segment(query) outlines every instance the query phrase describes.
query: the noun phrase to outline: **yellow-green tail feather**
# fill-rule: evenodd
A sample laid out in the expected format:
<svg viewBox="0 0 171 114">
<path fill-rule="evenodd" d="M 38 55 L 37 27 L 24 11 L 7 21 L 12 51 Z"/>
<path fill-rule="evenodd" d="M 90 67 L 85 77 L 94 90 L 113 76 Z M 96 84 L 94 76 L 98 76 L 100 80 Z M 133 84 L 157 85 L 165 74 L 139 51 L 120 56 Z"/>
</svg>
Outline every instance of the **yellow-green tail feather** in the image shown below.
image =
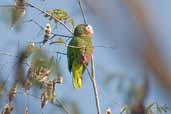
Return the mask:
<svg viewBox="0 0 171 114">
<path fill-rule="evenodd" d="M 82 86 L 82 77 L 83 65 L 79 64 L 73 64 L 72 66 L 73 80 L 73 87 L 77 89 L 81 88 Z"/>
</svg>

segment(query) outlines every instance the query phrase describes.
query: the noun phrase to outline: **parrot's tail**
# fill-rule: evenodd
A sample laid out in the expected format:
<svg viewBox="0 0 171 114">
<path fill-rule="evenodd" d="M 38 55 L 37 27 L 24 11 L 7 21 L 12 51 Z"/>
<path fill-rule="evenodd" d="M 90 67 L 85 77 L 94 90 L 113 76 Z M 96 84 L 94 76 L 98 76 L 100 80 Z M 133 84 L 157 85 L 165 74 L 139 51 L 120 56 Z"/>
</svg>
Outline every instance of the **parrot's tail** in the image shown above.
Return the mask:
<svg viewBox="0 0 171 114">
<path fill-rule="evenodd" d="M 82 77 L 83 65 L 79 64 L 73 64 L 72 66 L 73 80 L 73 87 L 77 89 L 81 88 L 82 86 Z"/>
</svg>

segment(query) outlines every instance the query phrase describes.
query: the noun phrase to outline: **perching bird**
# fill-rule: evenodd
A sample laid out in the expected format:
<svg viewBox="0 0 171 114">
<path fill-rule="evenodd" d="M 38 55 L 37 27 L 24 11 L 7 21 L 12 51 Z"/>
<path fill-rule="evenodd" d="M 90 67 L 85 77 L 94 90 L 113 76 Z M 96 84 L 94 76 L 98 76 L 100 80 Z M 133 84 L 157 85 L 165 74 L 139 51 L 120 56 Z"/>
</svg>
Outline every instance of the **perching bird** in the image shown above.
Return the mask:
<svg viewBox="0 0 171 114">
<path fill-rule="evenodd" d="M 93 52 L 93 47 L 92 40 L 93 30 L 91 26 L 86 24 L 80 24 L 78 25 L 77 25 L 74 31 L 73 37 L 69 43 L 68 46 L 67 52 L 68 64 L 68 68 L 71 73 L 72 71 L 73 79 L 73 87 L 77 89 L 82 87 L 82 75 L 84 72 L 86 68 L 86 67 L 91 59 L 91 56 Z"/>
</svg>

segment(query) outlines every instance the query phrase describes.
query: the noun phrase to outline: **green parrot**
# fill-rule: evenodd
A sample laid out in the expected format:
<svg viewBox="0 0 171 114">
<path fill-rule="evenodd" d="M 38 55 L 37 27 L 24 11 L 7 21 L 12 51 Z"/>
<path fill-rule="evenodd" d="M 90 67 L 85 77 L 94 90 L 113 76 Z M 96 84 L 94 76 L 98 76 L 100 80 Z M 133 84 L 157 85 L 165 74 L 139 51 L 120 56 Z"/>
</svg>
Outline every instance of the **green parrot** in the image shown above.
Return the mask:
<svg viewBox="0 0 171 114">
<path fill-rule="evenodd" d="M 77 89 L 82 87 L 82 75 L 84 72 L 86 68 L 86 67 L 91 59 L 91 56 L 93 52 L 93 46 L 92 42 L 93 30 L 91 26 L 87 24 L 80 24 L 76 26 L 75 31 L 74 29 L 73 37 L 69 43 L 68 46 L 67 50 L 68 66 L 69 71 L 72 72 L 73 78 L 73 87 Z"/>
</svg>

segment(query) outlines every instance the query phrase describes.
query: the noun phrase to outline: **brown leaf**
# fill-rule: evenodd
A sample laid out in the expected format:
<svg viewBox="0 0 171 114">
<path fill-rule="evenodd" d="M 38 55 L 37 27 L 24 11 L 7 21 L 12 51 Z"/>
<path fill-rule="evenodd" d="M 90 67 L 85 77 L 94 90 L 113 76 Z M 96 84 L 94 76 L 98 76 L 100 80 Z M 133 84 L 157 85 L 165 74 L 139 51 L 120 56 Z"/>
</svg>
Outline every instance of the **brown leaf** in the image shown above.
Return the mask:
<svg viewBox="0 0 171 114">
<path fill-rule="evenodd" d="M 0 114 L 11 114 L 13 110 L 13 106 L 10 104 L 6 104 L 3 109 L 2 113 Z"/>
<path fill-rule="evenodd" d="M 11 89 L 10 89 L 8 97 L 9 101 L 10 103 L 16 95 L 17 88 L 17 84 L 15 83 L 14 83 Z"/>
<path fill-rule="evenodd" d="M 168 77 L 170 77 L 169 72 L 166 65 L 162 59 L 162 55 L 161 55 L 159 50 L 156 45 L 155 39 L 157 38 L 157 34 L 155 34 L 151 28 L 151 21 L 154 17 L 155 18 L 153 14 L 151 17 L 147 11 L 142 5 L 142 4 L 141 0 L 131 0 L 127 1 L 128 0 L 124 1 L 125 5 L 129 10 L 132 14 L 132 15 L 136 16 L 136 19 L 139 26 L 138 26 L 142 31 L 142 32 L 146 34 L 147 40 L 147 45 L 146 52 L 143 59 L 148 68 L 149 68 L 155 73 L 154 77 L 158 80 L 159 84 L 162 84 L 165 88 L 167 93 L 169 93 L 171 90 L 171 79 Z"/>
</svg>

